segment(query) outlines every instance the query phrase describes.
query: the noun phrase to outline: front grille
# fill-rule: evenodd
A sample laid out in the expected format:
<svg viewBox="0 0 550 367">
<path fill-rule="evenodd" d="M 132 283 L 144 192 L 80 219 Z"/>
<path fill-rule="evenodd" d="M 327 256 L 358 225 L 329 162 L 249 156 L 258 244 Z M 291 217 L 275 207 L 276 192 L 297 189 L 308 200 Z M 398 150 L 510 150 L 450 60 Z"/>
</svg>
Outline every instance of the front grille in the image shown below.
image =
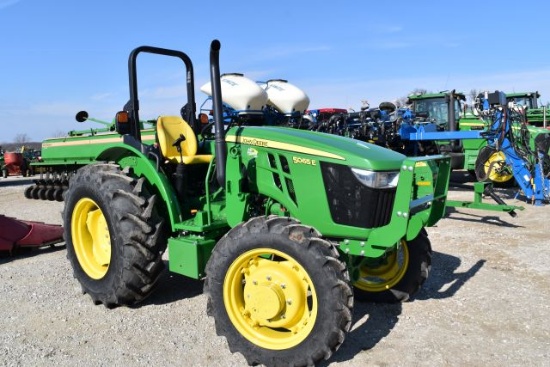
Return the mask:
<svg viewBox="0 0 550 367">
<path fill-rule="evenodd" d="M 386 225 L 390 222 L 396 192 L 396 188 L 386 189 L 375 189 L 367 187 L 358 181 L 348 166 L 321 162 L 322 174 L 332 218 L 334 222 L 339 224 L 367 228 L 374 228 Z"/>
</svg>

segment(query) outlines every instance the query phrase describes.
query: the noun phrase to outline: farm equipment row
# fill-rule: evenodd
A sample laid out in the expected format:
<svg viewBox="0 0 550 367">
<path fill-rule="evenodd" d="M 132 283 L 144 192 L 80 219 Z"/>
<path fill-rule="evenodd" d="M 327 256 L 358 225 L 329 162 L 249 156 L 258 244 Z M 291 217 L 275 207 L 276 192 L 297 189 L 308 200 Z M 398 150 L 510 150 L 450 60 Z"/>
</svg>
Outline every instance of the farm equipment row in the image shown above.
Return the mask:
<svg viewBox="0 0 550 367">
<path fill-rule="evenodd" d="M 536 205 L 540 205 L 550 201 L 550 160 L 548 154 L 550 147 L 550 133 L 539 133 L 534 140 L 534 151 L 531 147 L 525 122 L 525 109 L 520 106 L 509 105 L 503 92 L 497 92 L 480 94 L 476 100 L 476 114 L 483 117 L 489 124 L 488 128 L 481 130 L 457 131 L 432 131 L 423 125 L 419 125 L 408 131 L 407 135 L 402 134 L 403 138 L 412 141 L 451 141 L 455 140 L 466 141 L 470 139 L 480 140 L 486 143 L 481 147 L 476 158 L 475 171 L 478 181 L 485 182 L 491 177 L 501 177 L 508 174 L 514 178 L 526 200 Z M 460 144 L 455 143 L 457 147 L 462 148 Z"/>
<path fill-rule="evenodd" d="M 68 256 L 76 279 L 95 304 L 103 304 L 108 308 L 139 303 L 151 293 L 164 267 L 162 255 L 168 248 L 169 270 L 192 278 L 204 279 L 209 315 L 214 317 L 217 334 L 225 336 L 231 350 L 241 352 L 250 364 L 309 366 L 329 357 L 339 348 L 350 328 L 354 300 L 401 302 L 414 295 L 429 275 L 432 251 L 425 227 L 434 226 L 445 212 L 451 167 L 462 164 L 465 142 L 469 140 L 487 145 L 476 158 L 475 171 L 482 181 L 509 167 L 527 198 L 538 204 L 548 200 L 548 135 L 537 139 L 536 160 L 531 160 L 533 149 L 519 155 L 514 130 L 522 110 L 509 110 L 503 92 L 479 96 L 479 118 L 484 128 L 464 131 L 457 121 L 456 94 L 445 94 L 438 111 L 449 118 L 444 122 L 435 119 L 435 112 L 397 108 L 391 102 L 355 113 L 337 109 L 306 112 L 309 102 L 307 95 L 283 79 L 254 83 L 240 74 L 219 74 L 219 42 L 214 40 L 210 52 L 211 81 L 200 89 L 209 96 L 197 115 L 195 104 L 193 64 L 184 52 L 147 46 L 134 49 L 128 58 L 130 98 L 111 123 L 89 118 L 86 112 L 77 113 L 77 122 L 94 121 L 103 124 L 103 128 L 70 132 L 67 137 L 44 140 L 41 161 L 32 164 L 42 175 L 24 194 L 28 198 L 64 201 L 63 224 Z M 187 99 L 178 114 L 161 115 L 154 121 L 140 121 L 139 113 L 136 62 L 142 52 L 181 59 L 185 67 Z M 505 164 L 493 158 L 501 152 Z"/>
<path fill-rule="evenodd" d="M 228 73 L 220 76 L 224 94 L 222 105 L 224 126 L 283 126 L 344 136 L 382 146 L 409 156 L 419 156 L 445 154 L 450 156 L 452 169 L 464 169 L 474 174 L 480 151 L 488 144 L 485 137 L 470 138 L 469 131 L 486 131 L 491 124 L 487 119 L 467 112 L 464 105 L 465 95 L 454 91 L 428 94 L 413 94 L 409 96 L 407 108 L 397 108 L 392 102 L 383 102 L 376 108 L 363 107 L 360 112 L 349 112 L 345 109 L 331 108 L 308 110 L 309 98 L 302 90 L 282 79 L 275 79 L 264 82 L 255 82 L 238 73 Z M 93 121 L 103 124 L 104 128 L 70 132 L 66 138 L 49 139 L 44 142 L 42 162 L 31 165 L 42 174 L 24 193 L 27 198 L 46 200 L 62 200 L 62 193 L 67 190 L 69 178 L 76 170 L 94 160 L 95 155 L 107 144 L 121 140 L 121 135 L 116 132 L 114 124 L 88 117 L 84 111 L 77 114 L 77 121 Z M 535 140 L 537 136 L 550 134 L 550 130 L 525 122 L 533 120 L 533 108 L 538 112 L 536 99 L 538 93 L 516 93 L 507 98 L 508 103 L 524 117 L 512 119 L 511 130 L 514 134 L 516 147 L 520 141 L 529 145 L 524 159 L 535 160 Z M 490 156 L 483 155 L 488 166 L 495 168 L 482 180 L 497 184 L 514 181 L 514 177 L 502 151 L 494 151 Z M 208 122 L 200 127 L 199 137 L 211 135 L 213 125 L 211 84 L 207 83 L 200 88 L 208 97 L 201 106 L 200 111 L 209 117 Z M 156 121 L 141 121 L 140 130 L 148 142 L 154 141 L 154 128 L 143 128 L 147 124 L 153 127 Z M 409 139 L 417 131 L 424 133 L 437 133 L 438 139 Z M 484 190 L 492 190 L 488 184 Z M 544 122 L 536 120 L 538 125 Z"/>
<path fill-rule="evenodd" d="M 370 142 L 401 152 L 408 156 L 417 156 L 443 154 L 450 156 L 452 169 L 464 169 L 476 175 L 481 184 L 476 190 L 476 196 L 480 191 L 496 200 L 499 206 L 471 204 L 474 208 L 509 211 L 512 215 L 514 208 L 506 205 L 496 197 L 490 184 L 501 184 L 514 179 L 527 199 L 537 205 L 550 200 L 549 196 L 545 192 L 545 178 L 549 177 L 550 168 L 548 162 L 550 131 L 542 126 L 533 126 L 527 122 L 529 108 L 523 104 L 516 104 L 513 98 L 508 99 L 504 93 L 490 94 L 491 98 L 503 95 L 497 108 L 507 112 L 507 120 L 496 126 L 493 120 L 498 114 L 494 103 L 484 109 L 479 101 L 485 100 L 481 94 L 477 99 L 478 105 L 474 107 L 475 114 L 467 115 L 460 102 L 465 100 L 464 94 L 452 92 L 418 95 L 410 95 L 408 103 L 410 107 L 398 109 L 391 103 L 385 101 L 376 109 L 370 109 L 355 113 L 349 113 L 332 109 L 333 113 L 320 119 L 322 110 L 313 110 L 312 114 L 316 119 L 314 129 Z M 502 141 L 495 141 L 496 127 L 507 130 L 505 134 L 501 132 L 499 139 L 507 138 L 508 147 L 502 146 Z M 519 164 L 527 167 L 528 173 L 519 174 Z M 453 202 L 457 206 L 466 204 Z"/>
</svg>

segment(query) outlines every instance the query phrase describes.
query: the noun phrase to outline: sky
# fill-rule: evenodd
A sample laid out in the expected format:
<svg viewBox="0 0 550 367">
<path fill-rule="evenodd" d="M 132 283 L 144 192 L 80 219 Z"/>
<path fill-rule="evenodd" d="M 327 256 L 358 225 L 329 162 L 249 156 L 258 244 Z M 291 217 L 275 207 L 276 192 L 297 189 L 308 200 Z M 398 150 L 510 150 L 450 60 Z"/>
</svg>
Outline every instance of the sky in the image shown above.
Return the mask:
<svg viewBox="0 0 550 367">
<path fill-rule="evenodd" d="M 418 88 L 434 92 L 454 89 L 468 94 L 470 90 L 540 91 L 542 104 L 550 101 L 550 49 L 547 45 L 550 2 L 542 1 L 512 2 L 498 1 L 369 1 L 365 0 L 315 1 L 227 1 L 223 0 L 195 1 L 158 0 L 152 1 L 98 0 L 0 0 L 0 142 L 12 142 L 22 134 L 34 142 L 73 131 L 101 126 L 91 121 L 79 124 L 74 117 L 78 111 L 86 110 L 91 117 L 109 122 L 128 100 L 128 55 L 137 46 L 148 45 L 184 51 L 191 59 L 194 67 L 197 108 L 207 97 L 199 88 L 209 80 L 209 45 L 214 38 L 221 41 L 220 61 L 222 73 L 238 72 L 256 81 L 281 78 L 300 88 L 310 97 L 310 109 L 329 107 L 360 109 L 362 100 L 368 100 L 371 106 L 403 97 Z M 141 118 L 147 118 L 178 113 L 185 100 L 185 70 L 178 59 L 140 53 L 137 63 Z"/>
</svg>

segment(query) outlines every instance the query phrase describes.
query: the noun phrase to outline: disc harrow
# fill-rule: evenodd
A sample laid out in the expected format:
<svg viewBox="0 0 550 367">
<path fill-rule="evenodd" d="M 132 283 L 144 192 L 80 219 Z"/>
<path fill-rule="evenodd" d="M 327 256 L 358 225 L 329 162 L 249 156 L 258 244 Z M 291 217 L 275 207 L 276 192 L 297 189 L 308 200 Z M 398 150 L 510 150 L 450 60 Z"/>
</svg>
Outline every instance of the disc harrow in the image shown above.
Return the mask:
<svg viewBox="0 0 550 367">
<path fill-rule="evenodd" d="M 64 192 L 68 189 L 69 179 L 67 174 L 63 173 L 64 174 L 46 174 L 35 180 L 33 185 L 27 187 L 24 192 L 24 196 L 28 199 L 40 200 L 57 201 L 62 202 Z"/>
</svg>

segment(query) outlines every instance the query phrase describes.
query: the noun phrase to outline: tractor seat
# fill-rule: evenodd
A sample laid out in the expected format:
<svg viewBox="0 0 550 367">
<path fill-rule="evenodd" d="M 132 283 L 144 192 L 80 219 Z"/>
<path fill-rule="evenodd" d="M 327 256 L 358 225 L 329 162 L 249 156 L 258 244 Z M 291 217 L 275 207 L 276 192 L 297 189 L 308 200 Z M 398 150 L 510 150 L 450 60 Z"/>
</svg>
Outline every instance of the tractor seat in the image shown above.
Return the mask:
<svg viewBox="0 0 550 367">
<path fill-rule="evenodd" d="M 198 146 L 196 136 L 193 130 L 188 123 L 178 116 L 160 116 L 157 121 L 157 137 L 162 155 L 168 160 L 175 163 L 193 164 L 204 163 L 209 163 L 212 159 L 212 155 L 196 155 Z M 185 138 L 181 144 L 181 155 L 173 144 L 180 136 L 181 133 Z"/>
</svg>

